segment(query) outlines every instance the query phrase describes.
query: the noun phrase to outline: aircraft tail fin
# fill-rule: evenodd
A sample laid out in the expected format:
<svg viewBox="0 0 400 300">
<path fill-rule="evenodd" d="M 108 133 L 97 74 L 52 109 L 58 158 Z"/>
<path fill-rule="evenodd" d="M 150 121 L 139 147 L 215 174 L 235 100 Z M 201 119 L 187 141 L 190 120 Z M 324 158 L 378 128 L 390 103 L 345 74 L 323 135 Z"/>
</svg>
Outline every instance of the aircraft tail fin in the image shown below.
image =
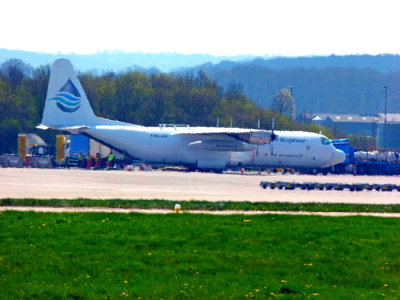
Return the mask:
<svg viewBox="0 0 400 300">
<path fill-rule="evenodd" d="M 57 59 L 54 63 L 51 69 L 50 77 L 45 105 L 42 120 L 41 127 L 58 128 L 78 127 L 81 126 L 94 125 L 97 118 L 94 114 L 89 102 L 70 61 L 66 59 Z"/>
</svg>

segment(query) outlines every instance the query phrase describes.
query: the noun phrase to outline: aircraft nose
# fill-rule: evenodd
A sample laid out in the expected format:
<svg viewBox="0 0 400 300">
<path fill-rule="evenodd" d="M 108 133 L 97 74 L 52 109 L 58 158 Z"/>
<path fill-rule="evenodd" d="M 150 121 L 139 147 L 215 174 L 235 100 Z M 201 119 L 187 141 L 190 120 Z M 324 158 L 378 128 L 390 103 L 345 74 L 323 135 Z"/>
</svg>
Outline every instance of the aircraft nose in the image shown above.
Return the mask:
<svg viewBox="0 0 400 300">
<path fill-rule="evenodd" d="M 336 149 L 334 155 L 332 159 L 332 165 L 334 165 L 344 162 L 346 158 L 346 154 L 343 151 Z"/>
</svg>

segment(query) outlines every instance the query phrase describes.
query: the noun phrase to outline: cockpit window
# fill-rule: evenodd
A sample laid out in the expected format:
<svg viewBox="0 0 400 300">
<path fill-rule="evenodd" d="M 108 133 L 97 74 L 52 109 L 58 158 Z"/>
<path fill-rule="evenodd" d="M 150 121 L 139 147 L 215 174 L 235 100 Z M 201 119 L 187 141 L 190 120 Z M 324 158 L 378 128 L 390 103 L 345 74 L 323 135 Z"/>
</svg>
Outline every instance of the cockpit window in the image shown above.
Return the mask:
<svg viewBox="0 0 400 300">
<path fill-rule="evenodd" d="M 328 139 L 324 137 L 321 138 L 321 142 L 323 145 L 327 145 L 331 144 L 331 141 Z"/>
</svg>

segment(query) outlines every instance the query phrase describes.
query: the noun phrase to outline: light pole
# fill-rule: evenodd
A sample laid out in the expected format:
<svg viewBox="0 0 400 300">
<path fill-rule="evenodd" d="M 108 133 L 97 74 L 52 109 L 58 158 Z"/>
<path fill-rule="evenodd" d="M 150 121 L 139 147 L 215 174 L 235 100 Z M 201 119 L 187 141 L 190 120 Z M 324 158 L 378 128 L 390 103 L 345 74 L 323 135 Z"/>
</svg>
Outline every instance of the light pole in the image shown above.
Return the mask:
<svg viewBox="0 0 400 300">
<path fill-rule="evenodd" d="M 293 86 L 290 86 L 288 87 L 290 91 L 290 96 L 293 97 Z"/>
<path fill-rule="evenodd" d="M 296 118 L 296 114 L 294 106 L 293 90 L 293 86 L 288 86 L 290 93 L 291 101 L 293 106 L 292 111 L 292 119 L 295 119 Z"/>
<path fill-rule="evenodd" d="M 387 92 L 388 86 L 386 85 L 384 85 L 385 91 L 385 103 L 384 118 L 384 123 L 386 127 L 387 119 Z"/>
</svg>

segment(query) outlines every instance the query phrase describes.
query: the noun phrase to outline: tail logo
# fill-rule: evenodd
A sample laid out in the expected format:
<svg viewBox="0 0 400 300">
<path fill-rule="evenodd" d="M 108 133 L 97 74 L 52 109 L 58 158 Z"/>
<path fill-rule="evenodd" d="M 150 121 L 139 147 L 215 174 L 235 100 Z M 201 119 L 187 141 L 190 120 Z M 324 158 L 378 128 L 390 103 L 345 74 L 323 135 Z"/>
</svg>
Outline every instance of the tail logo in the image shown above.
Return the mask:
<svg viewBox="0 0 400 300">
<path fill-rule="evenodd" d="M 81 103 L 81 96 L 78 90 L 69 78 L 66 83 L 53 98 L 49 99 L 49 101 L 56 101 L 57 103 L 57 107 L 61 110 L 65 112 L 70 113 L 77 111 L 80 107 Z"/>
</svg>

